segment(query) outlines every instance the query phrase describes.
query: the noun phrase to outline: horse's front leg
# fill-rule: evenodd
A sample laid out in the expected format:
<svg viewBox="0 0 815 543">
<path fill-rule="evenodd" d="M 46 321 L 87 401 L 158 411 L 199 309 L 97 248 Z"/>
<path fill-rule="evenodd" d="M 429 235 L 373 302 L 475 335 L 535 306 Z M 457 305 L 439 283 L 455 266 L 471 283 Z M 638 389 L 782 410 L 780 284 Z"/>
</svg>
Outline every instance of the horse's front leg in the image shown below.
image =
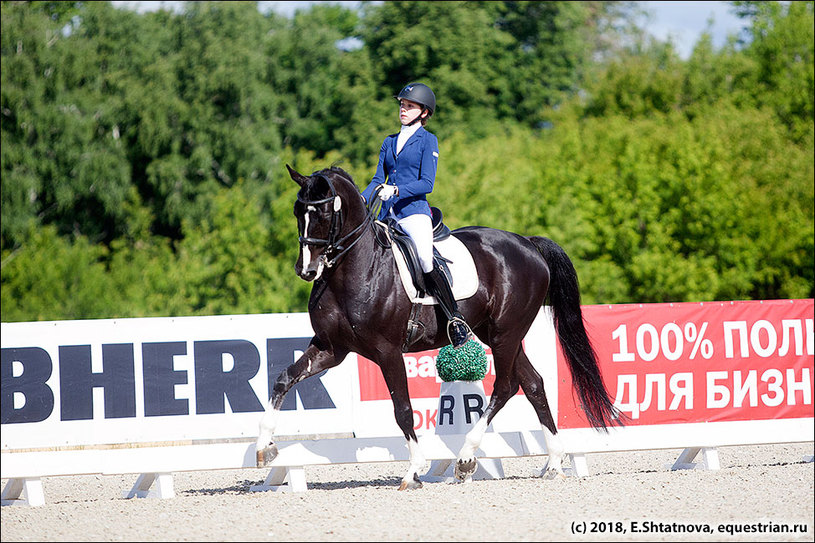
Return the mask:
<svg viewBox="0 0 815 543">
<path fill-rule="evenodd" d="M 498 347 L 496 341 L 496 346 L 493 351 L 496 370 L 496 379 L 493 392 L 488 405 L 483 414 L 465 437 L 465 441 L 458 455 L 454 471 L 455 478 L 462 481 L 473 475 L 477 468 L 477 460 L 474 454 L 481 444 L 489 424 L 493 418 L 513 395 L 517 392 L 520 386 L 512 371 L 512 362 L 519 345 L 511 356 L 505 356 L 506 351 L 512 352 L 514 350 Z"/>
<path fill-rule="evenodd" d="M 475 454 L 482 441 L 489 424 L 494 416 L 506 403 L 518 389 L 518 385 L 516 381 L 501 383 L 500 379 L 496 379 L 494 390 L 489 403 L 483 414 L 465 437 L 465 441 L 458 455 L 454 472 L 455 478 L 462 481 L 473 475 L 477 468 L 477 461 Z"/>
<path fill-rule="evenodd" d="M 394 407 L 395 418 L 406 439 L 410 457 L 408 470 L 401 483 L 398 490 L 417 489 L 423 486 L 419 478 L 419 471 L 425 467 L 426 461 L 421 451 L 413 426 L 413 412 L 409 397 L 406 373 L 401 353 L 396 352 L 383 358 L 379 363 L 384 378 L 389 390 Z"/>
<path fill-rule="evenodd" d="M 267 467 L 278 454 L 277 448 L 272 438 L 276 429 L 278 417 L 285 396 L 292 387 L 299 382 L 311 376 L 338 365 L 345 358 L 346 352 L 340 353 L 330 350 L 321 348 L 319 340 L 315 336 L 302 356 L 278 376 L 273 387 L 272 393 L 259 426 L 259 433 L 256 444 L 256 457 L 257 467 Z"/>
</svg>

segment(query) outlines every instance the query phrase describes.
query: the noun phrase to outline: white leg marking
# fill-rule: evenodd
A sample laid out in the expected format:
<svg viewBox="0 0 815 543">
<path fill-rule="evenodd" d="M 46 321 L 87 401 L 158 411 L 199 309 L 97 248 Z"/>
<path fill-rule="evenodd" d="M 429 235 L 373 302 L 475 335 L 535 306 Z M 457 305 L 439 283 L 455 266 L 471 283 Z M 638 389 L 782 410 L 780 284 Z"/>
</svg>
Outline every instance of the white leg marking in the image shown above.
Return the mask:
<svg viewBox="0 0 815 543">
<path fill-rule="evenodd" d="M 410 457 L 410 465 L 409 470 L 413 473 L 418 473 L 419 470 L 423 468 L 426 462 L 425 458 L 417 441 L 409 440 L 408 442 L 408 446 Z"/>
<path fill-rule="evenodd" d="M 270 444 L 278 423 L 280 411 L 273 406 L 272 399 L 269 399 L 265 407 L 264 414 L 259 424 L 259 436 L 257 442 L 257 446 L 258 450 L 262 449 Z M 306 375 L 311 373 L 313 358 L 311 354 L 303 353 L 303 356 L 308 356 L 308 363 L 306 372 L 300 375 L 293 384 L 302 381 Z"/>
<path fill-rule="evenodd" d="M 259 435 L 256 444 L 257 450 L 261 450 L 271 444 L 273 435 L 277 425 L 279 415 L 279 411 L 272 408 L 271 401 L 267 405 L 267 406 L 263 416 L 259 424 Z"/>
<path fill-rule="evenodd" d="M 488 426 L 487 421 L 487 417 L 481 416 L 465 437 L 465 442 L 461 449 L 456 462 L 454 472 L 455 478 L 460 481 L 466 481 L 474 474 L 477 468 L 477 461 L 475 457 L 475 452 L 479 447 Z"/>
<path fill-rule="evenodd" d="M 564 452 L 564 448 L 560 439 L 557 435 L 552 434 L 545 426 L 542 426 L 546 448 L 549 456 L 546 464 L 540 474 L 544 479 L 552 479 L 557 477 L 561 478 L 565 477 L 562 467 L 562 460 Z"/>
<path fill-rule="evenodd" d="M 488 426 L 486 417 L 481 417 L 466 435 L 465 442 L 458 456 L 459 460 L 468 460 L 474 457 L 475 452 L 479 447 Z"/>
<path fill-rule="evenodd" d="M 424 469 L 426 461 L 417 441 L 409 439 L 407 443 L 410 458 L 408 471 L 401 483 L 399 490 L 414 489 L 423 487 L 418 475 L 420 469 Z"/>
</svg>

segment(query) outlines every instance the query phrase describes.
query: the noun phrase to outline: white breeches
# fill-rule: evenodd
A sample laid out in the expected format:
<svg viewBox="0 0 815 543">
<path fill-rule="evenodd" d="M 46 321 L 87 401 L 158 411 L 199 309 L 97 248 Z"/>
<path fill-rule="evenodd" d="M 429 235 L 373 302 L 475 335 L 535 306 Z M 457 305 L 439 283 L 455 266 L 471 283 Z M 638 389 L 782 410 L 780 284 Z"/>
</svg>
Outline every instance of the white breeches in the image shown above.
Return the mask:
<svg viewBox="0 0 815 543">
<path fill-rule="evenodd" d="M 411 238 L 414 242 L 417 250 L 418 256 L 423 272 L 427 273 L 433 270 L 433 232 L 432 221 L 430 217 L 421 213 L 417 213 L 398 220 L 398 223 Z"/>
</svg>

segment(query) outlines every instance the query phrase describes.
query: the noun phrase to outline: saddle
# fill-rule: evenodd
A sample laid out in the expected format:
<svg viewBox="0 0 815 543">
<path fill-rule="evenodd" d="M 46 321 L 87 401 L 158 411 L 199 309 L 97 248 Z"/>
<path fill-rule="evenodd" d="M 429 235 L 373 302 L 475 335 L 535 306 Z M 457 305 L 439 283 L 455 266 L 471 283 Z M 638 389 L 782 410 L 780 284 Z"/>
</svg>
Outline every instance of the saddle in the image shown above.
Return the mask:
<svg viewBox="0 0 815 543">
<path fill-rule="evenodd" d="M 437 303 L 436 299 L 428 293 L 414 242 L 398 225 L 395 220 L 390 219 L 383 222 L 377 221 L 377 225 L 384 230 L 391 246 L 403 286 L 412 304 L 410 315 L 408 319 L 406 335 L 402 347 L 402 352 L 408 352 L 411 346 L 419 340 L 424 333 L 425 326 L 419 319 L 419 313 L 422 305 L 433 305 Z M 478 285 L 478 276 L 473 257 L 461 241 L 453 235 L 447 226 L 443 224 L 442 213 L 436 208 L 431 208 L 434 237 L 434 262 L 444 273 L 451 286 L 454 297 L 458 300 L 470 297 L 476 292 Z"/>
<path fill-rule="evenodd" d="M 418 254 L 415 244 L 412 239 L 399 225 L 397 221 L 389 217 L 385 222 L 391 240 L 401 252 L 405 259 L 413 284 L 418 292 L 418 296 L 421 297 L 427 294 L 427 289 L 424 283 L 424 275 L 418 258 Z M 445 240 L 451 236 L 451 231 L 443 222 L 442 212 L 437 208 L 431 206 L 434 243 Z M 452 286 L 453 278 L 448 265 L 451 261 L 440 254 L 438 250 L 434 245 L 433 252 L 433 261 L 444 273 L 448 281 Z"/>
</svg>

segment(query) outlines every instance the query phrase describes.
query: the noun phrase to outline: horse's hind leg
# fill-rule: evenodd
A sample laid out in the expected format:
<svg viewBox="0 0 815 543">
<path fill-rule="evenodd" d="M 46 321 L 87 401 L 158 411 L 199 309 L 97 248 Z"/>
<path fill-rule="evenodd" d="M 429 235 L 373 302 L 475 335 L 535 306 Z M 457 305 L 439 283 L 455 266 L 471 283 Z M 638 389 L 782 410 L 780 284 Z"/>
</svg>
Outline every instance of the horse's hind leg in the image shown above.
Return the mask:
<svg viewBox="0 0 815 543">
<path fill-rule="evenodd" d="M 557 435 L 557 429 L 546 396 L 542 379 L 521 348 L 516 360 L 515 373 L 525 394 L 534 408 L 541 424 L 548 456 L 547 464 L 540 473 L 542 477 L 547 478 L 564 477 L 562 466 L 562 461 L 564 449 L 560 439 Z"/>
<path fill-rule="evenodd" d="M 311 376 L 338 365 L 345 357 L 346 353 L 339 353 L 321 349 L 319 340 L 315 337 L 302 356 L 278 376 L 275 382 L 271 396 L 259 425 L 259 433 L 256 444 L 256 459 L 257 467 L 266 467 L 274 460 L 278 452 L 272 438 L 276 429 L 278 416 L 286 393 L 297 383 Z"/>
<path fill-rule="evenodd" d="M 403 356 L 397 351 L 389 355 L 385 355 L 378 362 L 392 399 L 396 421 L 407 441 L 410 458 L 408 471 L 400 484 L 399 490 L 415 489 L 423 487 L 418 474 L 419 470 L 423 469 L 426 462 L 419 446 L 413 425 L 413 411 L 410 400 Z"/>
</svg>

